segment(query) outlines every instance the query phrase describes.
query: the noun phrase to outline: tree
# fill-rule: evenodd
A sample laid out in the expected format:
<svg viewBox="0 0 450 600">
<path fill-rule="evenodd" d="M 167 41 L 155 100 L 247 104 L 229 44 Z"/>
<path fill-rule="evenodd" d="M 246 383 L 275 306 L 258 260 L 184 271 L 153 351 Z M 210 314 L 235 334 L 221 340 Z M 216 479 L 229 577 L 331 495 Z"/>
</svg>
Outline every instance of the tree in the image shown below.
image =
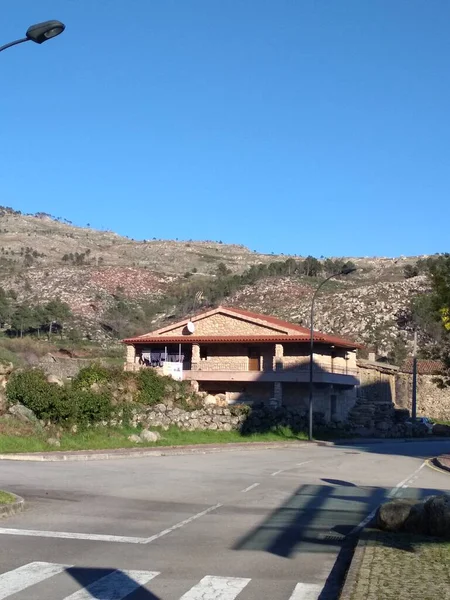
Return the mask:
<svg viewBox="0 0 450 600">
<path fill-rule="evenodd" d="M 18 305 L 14 311 L 11 318 L 11 330 L 15 332 L 17 336 L 23 337 L 23 334 L 28 332 L 34 325 L 34 317 L 33 312 L 30 306 L 26 303 L 21 303 L 23 304 Z"/>
<path fill-rule="evenodd" d="M 415 277 L 419 275 L 419 269 L 417 265 L 411 265 L 409 264 L 404 267 L 403 272 L 405 279 L 407 279 Z"/>
<path fill-rule="evenodd" d="M 68 304 L 58 299 L 48 302 L 43 308 L 43 315 L 45 323 L 48 327 L 48 334 L 50 339 L 54 326 L 58 327 L 62 333 L 65 324 L 71 316 L 71 311 Z"/>
<path fill-rule="evenodd" d="M 0 327 L 4 327 L 11 315 L 12 309 L 10 300 L 4 289 L 0 287 Z"/>
<path fill-rule="evenodd" d="M 322 270 L 322 266 L 318 259 L 312 256 L 308 256 L 303 262 L 303 270 L 304 274 L 308 277 L 316 277 L 320 274 Z"/>
</svg>

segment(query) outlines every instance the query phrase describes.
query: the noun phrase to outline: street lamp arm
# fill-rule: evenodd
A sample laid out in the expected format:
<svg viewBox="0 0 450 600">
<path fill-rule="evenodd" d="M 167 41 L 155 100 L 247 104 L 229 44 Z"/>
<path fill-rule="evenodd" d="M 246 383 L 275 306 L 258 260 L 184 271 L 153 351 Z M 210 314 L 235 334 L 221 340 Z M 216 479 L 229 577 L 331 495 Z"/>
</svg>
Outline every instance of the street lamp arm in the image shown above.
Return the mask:
<svg viewBox="0 0 450 600">
<path fill-rule="evenodd" d="M 318 287 L 316 289 L 313 295 L 311 306 L 310 323 L 311 335 L 311 339 L 313 339 L 313 331 L 314 311 L 314 307 L 316 298 L 323 285 L 333 278 L 340 274 L 341 273 L 334 273 L 322 281 Z"/>
<path fill-rule="evenodd" d="M 29 38 L 25 37 L 26 38 L 19 39 L 12 42 L 6 44 L 2 46 L 0 46 L 0 52 L 7 49 L 11 47 L 25 42 L 30 41 Z"/>
</svg>

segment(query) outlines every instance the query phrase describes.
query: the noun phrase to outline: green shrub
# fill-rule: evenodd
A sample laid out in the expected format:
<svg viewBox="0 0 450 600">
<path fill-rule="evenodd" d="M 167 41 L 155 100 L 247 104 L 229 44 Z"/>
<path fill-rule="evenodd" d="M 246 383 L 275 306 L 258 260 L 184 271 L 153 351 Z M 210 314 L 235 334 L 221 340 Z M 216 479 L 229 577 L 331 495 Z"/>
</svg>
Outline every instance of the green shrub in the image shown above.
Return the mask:
<svg viewBox="0 0 450 600">
<path fill-rule="evenodd" d="M 6 394 L 9 404 L 15 404 L 20 403 L 32 410 L 39 419 L 52 419 L 55 406 L 59 403 L 59 396 L 61 396 L 61 388 L 53 384 L 48 383 L 46 375 L 42 370 L 36 369 L 28 369 L 26 370 L 13 373 L 9 379 L 6 388 Z"/>
<path fill-rule="evenodd" d="M 93 424 L 110 419 L 112 412 L 112 408 L 111 397 L 106 393 L 96 393 L 89 391 L 72 390 L 68 395 L 69 400 L 73 408 L 74 417 L 77 423 L 81 425 Z"/>
<path fill-rule="evenodd" d="M 109 419 L 112 412 L 111 397 L 106 393 L 95 393 L 90 390 L 85 390 L 74 387 L 61 387 L 47 382 L 46 374 L 42 370 L 36 369 L 30 369 L 13 373 L 8 382 L 6 390 L 7 398 L 10 404 L 20 403 L 33 411 L 37 418 L 61 425 L 76 423 L 83 425 L 91 424 Z"/>
<path fill-rule="evenodd" d="M 168 378 L 159 376 L 153 369 L 142 369 L 138 374 L 138 402 L 145 405 L 153 405 L 162 402 L 166 394 L 166 390 L 168 382 Z"/>
<path fill-rule="evenodd" d="M 92 363 L 92 364 L 81 369 L 72 382 L 72 389 L 88 390 L 94 384 L 104 384 L 109 382 L 112 377 L 112 370 L 97 363 Z"/>
</svg>

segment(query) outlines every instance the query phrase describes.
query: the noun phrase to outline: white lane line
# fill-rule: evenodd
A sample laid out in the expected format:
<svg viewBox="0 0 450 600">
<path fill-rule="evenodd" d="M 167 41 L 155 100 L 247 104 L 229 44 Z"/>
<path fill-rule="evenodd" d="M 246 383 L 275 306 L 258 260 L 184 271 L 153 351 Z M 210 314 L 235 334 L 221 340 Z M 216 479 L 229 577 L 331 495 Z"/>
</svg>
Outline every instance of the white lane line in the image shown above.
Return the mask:
<svg viewBox="0 0 450 600">
<path fill-rule="evenodd" d="M 9 535 L 35 537 L 54 538 L 73 539 L 95 541 L 113 542 L 137 544 L 146 544 L 149 538 L 131 537 L 119 536 L 111 535 L 93 534 L 69 532 L 56 531 L 15 529 L 0 528 L 0 534 Z"/>
<path fill-rule="evenodd" d="M 10 535 L 32 537 L 55 538 L 84 540 L 121 543 L 138 544 L 148 544 L 184 526 L 218 508 L 223 505 L 219 503 L 204 510 L 158 533 L 147 538 L 126 536 L 121 536 L 98 534 L 93 534 L 69 532 L 55 531 L 0 528 L 0 535 Z"/>
<path fill-rule="evenodd" d="M 402 488 L 407 484 L 415 477 L 417 478 L 420 472 L 426 465 L 426 461 L 424 461 L 414 472 L 395 486 L 388 495 L 389 498 L 394 497 L 400 490 Z"/>
<path fill-rule="evenodd" d="M 176 524 L 171 527 L 164 530 L 159 533 L 152 536 L 146 539 L 143 543 L 147 544 L 168 534 L 175 530 L 180 528 L 205 515 L 221 507 L 223 505 L 219 503 L 214 505 Z"/>
<path fill-rule="evenodd" d="M 160 572 L 138 571 L 133 570 L 127 571 L 122 571 L 118 570 L 101 578 L 84 588 L 64 598 L 64 600 L 88 600 L 92 599 L 117 600 L 122 600 L 136 590 L 158 575 Z"/>
<path fill-rule="evenodd" d="M 247 578 L 223 577 L 205 576 L 200 582 L 181 597 L 180 600 L 234 600 L 251 580 Z"/>
<path fill-rule="evenodd" d="M 298 583 L 295 588 L 292 595 L 290 596 L 289 600 L 318 600 L 322 590 L 323 586 L 315 584 Z"/>
<path fill-rule="evenodd" d="M 275 476 L 279 474 L 287 471 L 294 470 L 298 467 L 312 462 L 312 460 L 308 460 L 310 461 L 306 461 L 299 463 L 297 463 L 295 467 L 291 467 L 283 469 L 281 469 L 272 473 L 271 472 L 271 476 Z"/>
<path fill-rule="evenodd" d="M 417 479 L 421 470 L 426 466 L 426 460 L 421 466 L 405 479 L 400 482 L 393 488 L 391 490 L 387 496 L 388 499 L 394 498 L 401 489 L 407 487 L 407 483 L 415 477 Z M 377 507 L 351 531 L 349 535 L 353 535 L 358 533 L 374 518 L 377 511 L 379 507 Z"/>
<path fill-rule="evenodd" d="M 33 562 L 13 570 L 0 575 L 0 600 L 4 599 L 11 595 L 13 595 L 64 571 L 69 565 L 65 565 L 42 562 Z"/>
<path fill-rule="evenodd" d="M 251 490 L 260 485 L 260 483 L 255 483 L 253 484 L 242 490 L 241 489 L 241 493 L 245 493 Z"/>
</svg>

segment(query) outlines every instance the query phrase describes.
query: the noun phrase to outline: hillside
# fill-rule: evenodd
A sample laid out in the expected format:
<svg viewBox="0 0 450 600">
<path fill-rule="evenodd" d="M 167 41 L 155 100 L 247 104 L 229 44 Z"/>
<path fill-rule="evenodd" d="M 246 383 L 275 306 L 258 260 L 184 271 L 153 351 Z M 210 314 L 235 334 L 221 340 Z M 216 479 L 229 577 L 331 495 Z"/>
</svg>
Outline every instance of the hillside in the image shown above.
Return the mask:
<svg viewBox="0 0 450 600">
<path fill-rule="evenodd" d="M 136 241 L 108 231 L 97 231 L 87 227 L 77 227 L 66 221 L 42 214 L 29 216 L 4 208 L 0 210 L 0 264 L 3 288 L 15 292 L 16 302 L 41 303 L 58 297 L 69 304 L 80 328 L 95 339 L 106 339 L 108 329 L 105 325 L 106 316 L 119 309 L 121 322 L 127 320 L 126 309 L 134 313 L 127 324 L 128 330 L 140 333 L 153 328 L 177 311 L 177 294 L 188 286 L 206 290 L 197 306 L 187 298 L 177 312 L 190 311 L 208 303 L 208 286 L 220 278 L 220 269 L 225 267 L 230 276 L 246 273 L 252 266 L 284 261 L 290 257 L 259 254 L 241 245 L 227 245 L 217 241 L 167 241 L 151 239 Z M 381 258 L 363 258 L 345 257 L 358 267 L 358 271 L 346 279 L 329 282 L 319 297 L 316 306 L 316 327 L 325 331 L 343 334 L 368 344 L 376 344 L 380 353 L 386 354 L 394 349 L 398 335 L 407 342 L 411 336 L 400 330 L 397 322 L 400 312 L 408 310 L 412 297 L 428 291 L 428 282 L 423 274 L 406 280 L 403 271 L 406 265 L 415 263 L 419 257 Z M 234 285 L 230 294 L 222 299 L 223 303 L 272 314 L 308 325 L 311 293 L 318 280 L 312 277 L 275 274 L 257 279 L 250 285 Z"/>
</svg>

